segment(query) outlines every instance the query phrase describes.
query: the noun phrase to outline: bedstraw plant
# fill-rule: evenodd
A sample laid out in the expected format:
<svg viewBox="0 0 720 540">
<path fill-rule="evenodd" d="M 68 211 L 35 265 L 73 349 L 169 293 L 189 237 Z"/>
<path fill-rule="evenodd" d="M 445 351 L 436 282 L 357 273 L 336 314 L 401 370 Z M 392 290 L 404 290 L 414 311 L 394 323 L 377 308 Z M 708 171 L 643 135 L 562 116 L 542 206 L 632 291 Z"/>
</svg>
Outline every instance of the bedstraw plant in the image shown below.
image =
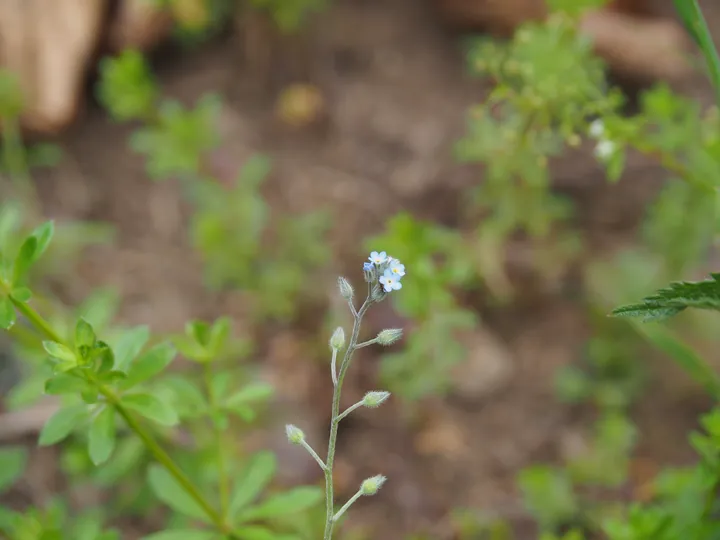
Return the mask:
<svg viewBox="0 0 720 540">
<path fill-rule="evenodd" d="M 383 329 L 375 338 L 359 343 L 361 325 L 364 316 L 371 307 L 385 299 L 391 292 L 402 288 L 402 278 L 405 274 L 405 266 L 398 260 L 388 256 L 385 252 L 373 251 L 363 267 L 364 278 L 367 285 L 367 296 L 359 309 L 355 306 L 353 286 L 343 277 L 338 278 L 338 286 L 340 294 L 347 302 L 354 321 L 350 339 L 347 343 L 343 327 L 336 328 L 329 341 L 332 356 L 330 364 L 333 392 L 331 422 L 327 456 L 324 462 L 307 441 L 302 430 L 294 425 L 286 425 L 286 431 L 289 442 L 303 447 L 318 464 L 324 473 L 325 481 L 326 514 L 324 540 L 330 540 L 336 523 L 359 498 L 376 494 L 386 480 L 386 476 L 378 475 L 365 479 L 357 491 L 339 510 L 335 511 L 334 498 L 333 471 L 338 430 L 341 420 L 360 407 L 377 408 L 391 396 L 388 391 L 369 391 L 360 401 L 340 412 L 340 406 L 342 386 L 356 350 L 375 344 L 388 346 L 398 341 L 402 336 L 402 329 Z M 345 352 L 338 368 L 338 355 L 343 348 Z"/>
</svg>

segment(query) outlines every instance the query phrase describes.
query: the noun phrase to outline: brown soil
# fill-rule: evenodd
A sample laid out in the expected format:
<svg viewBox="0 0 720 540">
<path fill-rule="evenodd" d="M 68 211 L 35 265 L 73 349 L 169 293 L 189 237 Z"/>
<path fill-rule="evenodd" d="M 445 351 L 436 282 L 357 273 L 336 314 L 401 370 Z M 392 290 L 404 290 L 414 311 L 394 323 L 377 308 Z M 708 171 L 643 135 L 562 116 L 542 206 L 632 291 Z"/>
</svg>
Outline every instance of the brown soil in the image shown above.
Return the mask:
<svg viewBox="0 0 720 540">
<path fill-rule="evenodd" d="M 219 175 L 229 177 L 254 151 L 268 152 L 275 161 L 275 171 L 266 192 L 275 212 L 295 213 L 326 207 L 335 213 L 332 231 L 333 265 L 328 276 L 341 272 L 359 282 L 363 238 L 381 230 L 385 219 L 402 209 L 442 223 L 454 224 L 462 188 L 482 181 L 479 167 L 458 165 L 452 158 L 452 145 L 462 134 L 467 107 L 482 100 L 488 87 L 467 75 L 457 37 L 444 34 L 427 4 L 418 0 L 368 1 L 341 0 L 323 15 L 306 40 L 277 44 L 271 65 L 262 62 L 248 40 L 228 39 L 191 53 L 166 52 L 158 61 L 158 72 L 167 94 L 190 103 L 206 90 L 226 96 L 220 129 L 225 144 L 213 161 Z M 460 506 L 512 520 L 521 540 L 536 535 L 521 505 L 513 478 L 527 463 L 558 460 L 565 440 L 589 427 L 592 416 L 558 404 L 552 390 L 554 369 L 577 359 L 588 331 L 580 307 L 552 291 L 529 294 L 522 307 L 482 308 L 483 322 L 505 344 L 514 360 L 513 374 L 501 387 L 471 403 L 453 399 L 423 402 L 420 414 L 410 423 L 397 403 L 377 413 L 360 415 L 341 433 L 339 466 L 342 473 L 339 497 L 346 497 L 362 478 L 381 471 L 391 479 L 378 498 L 358 504 L 347 523 L 365 527 L 377 539 L 397 539 L 421 530 L 440 540 L 454 538 L 447 511 Z M 128 149 L 129 127 L 115 125 L 94 105 L 60 142 L 68 156 L 58 169 L 38 175 L 48 217 L 107 220 L 119 228 L 117 246 L 90 251 L 78 272 L 81 283 L 69 283 L 63 293 L 68 302 L 78 301 L 93 285 L 117 285 L 124 297 L 121 316 L 126 323 L 149 324 L 158 331 L 176 331 L 191 317 L 213 317 L 226 312 L 242 319 L 242 309 L 235 300 L 207 292 L 202 286 L 200 268 L 186 241 L 187 210 L 175 183 L 155 184 L 145 176 L 142 160 Z M 598 247 L 610 248 L 627 239 L 641 215 L 642 204 L 655 193 L 663 174 L 655 165 L 635 157 L 623 182 L 611 188 L 585 148 L 557 162 L 557 187 L 577 199 L 581 227 Z M 293 328 L 284 328 L 261 348 L 269 353 L 259 360 L 282 381 L 292 377 L 295 393 L 288 395 L 278 421 L 289 419 L 323 435 L 329 408 L 330 385 L 321 359 L 306 362 L 290 355 L 302 346 Z M 683 462 L 692 456 L 683 440 L 703 404 L 682 403 L 654 394 L 636 409 L 642 433 L 639 456 L 655 464 Z M 306 129 L 290 129 L 273 117 L 273 101 L 283 84 L 304 79 L 319 86 L 327 101 L 327 117 L 321 125 Z M 375 386 L 377 362 L 368 354 L 360 356 L 346 394 L 348 402 Z M 319 481 L 317 471 L 279 443 L 287 481 Z M 687 85 L 705 103 L 712 95 L 700 77 Z M 720 36 L 720 10 L 706 2 L 714 32 Z M 385 325 L 398 317 L 386 309 L 373 319 L 372 326 Z M 307 403 L 303 419 L 298 408 Z"/>
</svg>

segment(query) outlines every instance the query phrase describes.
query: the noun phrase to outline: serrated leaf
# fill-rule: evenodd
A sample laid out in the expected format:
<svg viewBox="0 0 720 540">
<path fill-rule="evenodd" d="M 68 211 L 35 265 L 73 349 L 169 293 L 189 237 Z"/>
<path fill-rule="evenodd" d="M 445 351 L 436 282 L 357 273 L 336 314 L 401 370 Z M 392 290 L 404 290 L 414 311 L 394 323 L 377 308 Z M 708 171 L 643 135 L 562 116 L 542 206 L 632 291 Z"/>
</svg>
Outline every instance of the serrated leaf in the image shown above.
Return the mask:
<svg viewBox="0 0 720 540">
<path fill-rule="evenodd" d="M 171 508 L 180 513 L 193 518 L 200 519 L 207 522 L 208 518 L 204 511 L 190 495 L 188 495 L 184 489 L 169 472 L 159 465 L 153 464 L 148 469 L 148 482 L 157 497 Z"/>
<path fill-rule="evenodd" d="M 10 296 L 18 302 L 23 303 L 27 303 L 32 297 L 32 293 L 30 289 L 26 287 L 15 287 L 11 292 Z"/>
<path fill-rule="evenodd" d="M 324 497 L 324 493 L 320 488 L 309 486 L 303 486 L 271 496 L 260 504 L 248 509 L 240 515 L 240 522 L 246 522 L 252 520 L 266 519 L 298 512 L 306 510 L 318 504 Z"/>
<path fill-rule="evenodd" d="M 13 327 L 16 321 L 16 316 L 15 309 L 9 297 L 5 296 L 0 296 L 0 329 L 8 330 Z"/>
<path fill-rule="evenodd" d="M 31 266 L 34 260 L 35 252 L 37 248 L 37 239 L 30 235 L 22 244 L 13 265 L 13 270 L 12 285 L 19 285 L 25 277 Z"/>
<path fill-rule="evenodd" d="M 275 473 L 277 465 L 277 460 L 274 454 L 268 451 L 261 451 L 252 456 L 239 477 L 234 487 L 229 507 L 230 516 L 235 516 L 242 508 L 253 502 L 272 479 Z"/>
<path fill-rule="evenodd" d="M 143 537 L 142 540 L 219 540 L 223 537 L 212 531 L 205 531 L 194 529 L 177 529 L 175 530 L 167 530 L 160 532 L 151 534 Z"/>
<path fill-rule="evenodd" d="M 84 391 L 88 387 L 88 382 L 78 377 L 65 374 L 58 374 L 46 381 L 45 386 L 45 393 L 49 395 L 74 394 Z"/>
<path fill-rule="evenodd" d="M 94 347 L 96 342 L 96 336 L 91 324 L 81 317 L 76 323 L 75 334 L 75 345 L 77 348 L 84 347 Z"/>
<path fill-rule="evenodd" d="M 76 427 L 87 418 L 88 413 L 86 405 L 78 405 L 60 409 L 48 419 L 41 431 L 38 442 L 39 446 L 47 446 L 55 444 L 67 438 Z"/>
<path fill-rule="evenodd" d="M 63 362 L 73 363 L 77 364 L 77 359 L 75 353 L 71 349 L 64 345 L 53 341 L 43 341 L 42 345 L 45 351 L 52 357 Z"/>
<path fill-rule="evenodd" d="M 17 480 L 23 475 L 27 462 L 27 449 L 20 447 L 5 447 L 0 449 L 0 493 L 4 492 Z"/>
<path fill-rule="evenodd" d="M 154 396 L 146 393 L 135 393 L 122 396 L 121 402 L 126 407 L 137 412 L 146 418 L 166 426 L 172 426 L 178 424 L 178 418 L 176 413 L 171 406 L 165 403 Z"/>
<path fill-rule="evenodd" d="M 127 376 L 120 386 L 123 389 L 128 389 L 149 379 L 162 372 L 170 363 L 176 355 L 175 349 L 170 342 L 164 342 L 154 346 L 139 357 L 130 365 Z"/>
<path fill-rule="evenodd" d="M 108 460 L 114 448 L 116 439 L 115 410 L 109 406 L 104 406 L 100 413 L 96 415 L 92 422 L 89 430 L 88 447 L 89 455 L 92 461 L 96 466 L 101 464 Z"/>
<path fill-rule="evenodd" d="M 659 290 L 653 295 L 646 297 L 639 303 L 619 307 L 611 312 L 611 316 L 620 317 L 637 317 L 642 318 L 644 322 L 666 319 L 673 316 L 690 307 L 699 309 L 720 310 L 720 273 L 712 273 L 710 279 L 697 282 L 675 282 L 664 288 Z"/>
<path fill-rule="evenodd" d="M 127 331 L 119 338 L 114 348 L 113 346 L 115 362 L 114 366 L 116 370 L 127 372 L 132 361 L 138 355 L 149 339 L 150 335 L 148 326 L 138 326 Z"/>
</svg>

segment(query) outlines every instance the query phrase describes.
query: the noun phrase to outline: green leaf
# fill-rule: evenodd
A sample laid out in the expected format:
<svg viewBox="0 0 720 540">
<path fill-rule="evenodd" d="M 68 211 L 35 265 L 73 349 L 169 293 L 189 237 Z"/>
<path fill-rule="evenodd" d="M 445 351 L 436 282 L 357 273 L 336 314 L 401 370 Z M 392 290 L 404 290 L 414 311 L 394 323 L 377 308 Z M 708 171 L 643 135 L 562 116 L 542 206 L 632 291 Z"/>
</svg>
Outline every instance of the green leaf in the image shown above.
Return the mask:
<svg viewBox="0 0 720 540">
<path fill-rule="evenodd" d="M 222 317 L 215 321 L 210 331 L 207 346 L 208 350 L 213 357 L 217 357 L 220 353 L 225 345 L 230 334 L 231 328 L 231 320 L 227 317 Z"/>
<path fill-rule="evenodd" d="M 161 401 L 157 398 L 147 393 L 134 393 L 123 396 L 121 401 L 124 406 L 137 412 L 143 416 L 162 425 L 169 426 L 175 425 L 179 422 L 176 412 L 167 404 Z"/>
<path fill-rule="evenodd" d="M 611 316 L 620 317 L 640 317 L 645 322 L 667 319 L 690 307 L 699 309 L 720 310 L 720 273 L 711 273 L 712 279 L 695 282 L 674 282 L 667 287 L 659 290 L 653 295 L 646 297 L 639 303 L 619 307 L 611 312 Z"/>
<path fill-rule="evenodd" d="M 96 343 L 96 337 L 93 329 L 89 322 L 82 318 L 80 318 L 76 324 L 75 335 L 75 345 L 77 348 L 84 347 L 94 347 Z"/>
<path fill-rule="evenodd" d="M 168 471 L 158 464 L 153 464 L 148 469 L 148 481 L 153 491 L 157 497 L 175 511 L 193 518 L 200 519 L 207 522 L 208 517 L 203 510 L 197 503 L 185 490 Z"/>
<path fill-rule="evenodd" d="M 30 235 L 36 239 L 36 248 L 35 246 L 32 262 L 37 261 L 46 251 L 54 235 L 54 221 L 47 221 L 36 228 Z"/>
<path fill-rule="evenodd" d="M 9 297 L 5 296 L 0 296 L 0 328 L 6 330 L 12 328 L 16 321 L 16 316 L 15 309 Z"/>
<path fill-rule="evenodd" d="M 230 503 L 229 510 L 231 516 L 235 516 L 241 509 L 254 501 L 270 482 L 276 472 L 277 462 L 275 455 L 271 452 L 267 451 L 261 451 L 252 456 L 237 481 L 233 491 Z"/>
<path fill-rule="evenodd" d="M 11 292 L 10 296 L 18 302 L 23 303 L 27 303 L 32 297 L 32 293 L 30 289 L 26 287 L 15 287 Z"/>
<path fill-rule="evenodd" d="M 19 447 L 4 447 L 0 449 L 0 494 L 13 485 L 15 481 L 21 477 L 25 470 L 27 462 L 27 452 L 25 448 Z"/>
<path fill-rule="evenodd" d="M 127 372 L 131 362 L 138 355 L 149 339 L 150 335 L 148 326 L 139 326 L 125 332 L 119 339 L 113 348 L 115 360 L 115 369 L 122 371 Z"/>
<path fill-rule="evenodd" d="M 47 446 L 55 444 L 67 438 L 74 429 L 83 421 L 87 418 L 88 414 L 86 404 L 63 408 L 52 415 L 42 428 L 38 442 L 39 446 Z"/>
<path fill-rule="evenodd" d="M 258 505 L 248 509 L 240 515 L 240 521 L 245 522 L 252 520 L 266 519 L 298 512 L 306 510 L 318 504 L 324 497 L 324 493 L 320 488 L 309 486 L 302 486 L 270 497 Z"/>
<path fill-rule="evenodd" d="M 243 540 L 277 540 L 278 534 L 266 528 L 258 526 L 250 526 L 248 527 L 242 527 L 236 530 L 237 536 Z"/>
<path fill-rule="evenodd" d="M 45 393 L 49 395 L 72 394 L 76 394 L 86 390 L 88 386 L 88 382 L 81 378 L 65 374 L 59 374 L 47 380 L 45 384 Z"/>
<path fill-rule="evenodd" d="M 76 354 L 71 349 L 64 345 L 53 341 L 43 341 L 42 345 L 45 351 L 53 358 L 65 362 L 77 364 Z"/>
<path fill-rule="evenodd" d="M 177 529 L 175 530 L 167 530 L 142 537 L 142 540 L 219 540 L 223 537 L 212 531 L 205 531 L 194 529 Z"/>
<path fill-rule="evenodd" d="M 274 392 L 274 389 L 272 385 L 264 383 L 256 383 L 245 386 L 226 400 L 225 405 L 228 408 L 233 408 L 247 405 L 254 402 L 266 400 L 272 396 Z"/>
<path fill-rule="evenodd" d="M 151 378 L 160 373 L 167 367 L 176 355 L 176 351 L 170 342 L 164 342 L 153 347 L 136 359 L 130 366 L 128 372 L 128 377 L 124 380 L 120 386 L 123 389 L 128 389 Z"/>
<path fill-rule="evenodd" d="M 95 416 L 90 427 L 88 445 L 89 455 L 93 463 L 97 466 L 107 461 L 112 453 L 115 446 L 116 436 L 115 413 L 114 409 L 110 406 L 104 406 L 100 412 Z"/>
<path fill-rule="evenodd" d="M 25 277 L 31 266 L 34 260 L 35 252 L 37 248 L 37 238 L 30 236 L 25 240 L 21 246 L 18 254 L 14 262 L 12 284 L 16 285 L 20 284 Z"/>
</svg>

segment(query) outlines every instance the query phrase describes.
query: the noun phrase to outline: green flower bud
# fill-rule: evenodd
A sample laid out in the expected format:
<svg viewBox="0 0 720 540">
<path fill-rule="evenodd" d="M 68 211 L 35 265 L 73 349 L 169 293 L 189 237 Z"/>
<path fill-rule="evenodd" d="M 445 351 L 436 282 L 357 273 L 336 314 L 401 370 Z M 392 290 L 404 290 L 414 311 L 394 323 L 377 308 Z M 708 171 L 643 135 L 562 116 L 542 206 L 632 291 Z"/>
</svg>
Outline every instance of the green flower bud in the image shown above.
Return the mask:
<svg viewBox="0 0 720 540">
<path fill-rule="evenodd" d="M 363 399 L 363 406 L 371 408 L 375 408 L 378 407 L 387 400 L 391 396 L 390 392 L 384 391 L 372 391 L 367 393 L 366 393 Z"/>
<path fill-rule="evenodd" d="M 291 444 L 297 445 L 301 445 L 305 438 L 304 432 L 300 429 L 294 425 L 288 424 L 286 427 L 286 433 L 288 440 Z"/>
<path fill-rule="evenodd" d="M 331 337 L 329 342 L 331 349 L 339 350 L 343 348 L 345 344 L 345 335 L 344 331 L 342 327 L 335 328 L 336 329 Z"/>
<path fill-rule="evenodd" d="M 369 496 L 375 495 L 385 482 L 386 481 L 386 477 L 382 475 L 377 475 L 363 481 L 361 485 L 360 491 L 362 492 L 362 495 Z"/>
<path fill-rule="evenodd" d="M 350 301 L 353 297 L 354 293 L 353 288 L 348 281 L 348 280 L 343 277 L 338 277 L 338 286 L 341 296 L 345 299 Z"/>
<path fill-rule="evenodd" d="M 380 332 L 377 336 L 377 343 L 384 346 L 388 346 L 396 342 L 401 339 L 403 333 L 402 329 L 385 329 Z"/>
</svg>

